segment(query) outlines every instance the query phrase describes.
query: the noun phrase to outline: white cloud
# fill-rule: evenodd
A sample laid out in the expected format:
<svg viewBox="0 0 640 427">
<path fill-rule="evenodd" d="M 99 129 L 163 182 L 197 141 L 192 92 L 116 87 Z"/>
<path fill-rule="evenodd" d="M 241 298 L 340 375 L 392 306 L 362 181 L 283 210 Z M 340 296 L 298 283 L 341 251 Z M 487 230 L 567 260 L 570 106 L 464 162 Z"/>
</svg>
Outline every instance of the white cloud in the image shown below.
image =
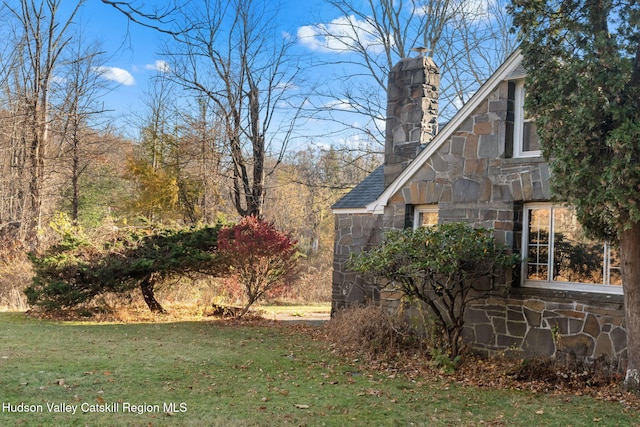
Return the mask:
<svg viewBox="0 0 640 427">
<path fill-rule="evenodd" d="M 94 68 L 95 72 L 102 76 L 104 78 L 118 83 L 127 86 L 132 86 L 136 84 L 134 77 L 127 71 L 117 67 L 113 67 L 102 66 Z"/>
<path fill-rule="evenodd" d="M 458 110 L 463 107 L 466 102 L 468 102 L 475 93 L 476 92 L 470 92 L 463 94 L 459 94 L 453 99 L 452 103 L 457 110 Z"/>
<path fill-rule="evenodd" d="M 60 85 L 65 84 L 68 80 L 67 78 L 62 76 L 57 75 L 53 75 L 55 76 L 52 76 L 52 82 Z"/>
<path fill-rule="evenodd" d="M 490 9 L 490 0 L 468 0 L 463 2 L 462 6 L 462 10 L 460 13 L 465 20 L 474 22 L 486 20 L 491 18 Z"/>
<path fill-rule="evenodd" d="M 355 109 L 351 102 L 348 100 L 336 100 L 334 101 L 330 101 L 323 105 L 327 109 L 332 110 L 351 111 L 355 111 Z"/>
<path fill-rule="evenodd" d="M 369 22 L 362 20 L 358 20 L 354 15 L 347 17 L 340 17 L 335 19 L 328 24 L 318 24 L 300 27 L 297 31 L 297 36 L 301 45 L 318 52 L 344 52 L 353 51 L 357 45 L 374 52 L 382 52 L 383 46 L 375 35 L 375 29 Z"/>
<path fill-rule="evenodd" d="M 150 70 L 154 70 L 160 72 L 165 73 L 170 71 L 170 68 L 167 62 L 163 60 L 156 60 L 153 64 L 149 64 L 145 65 L 145 69 Z"/>
<path fill-rule="evenodd" d="M 274 90 L 275 89 L 283 91 L 290 91 L 299 89 L 299 86 L 291 82 L 279 82 L 274 86 Z"/>
</svg>

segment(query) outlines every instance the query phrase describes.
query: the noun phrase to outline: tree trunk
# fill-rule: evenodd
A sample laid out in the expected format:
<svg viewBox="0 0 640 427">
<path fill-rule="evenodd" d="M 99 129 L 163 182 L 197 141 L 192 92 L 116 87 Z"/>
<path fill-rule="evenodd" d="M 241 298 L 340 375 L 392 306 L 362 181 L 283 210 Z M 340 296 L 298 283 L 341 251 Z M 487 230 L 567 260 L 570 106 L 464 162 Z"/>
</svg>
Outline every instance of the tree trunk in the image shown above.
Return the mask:
<svg viewBox="0 0 640 427">
<path fill-rule="evenodd" d="M 74 225 L 77 225 L 79 222 L 79 186 L 80 164 L 78 145 L 77 139 L 75 139 L 73 147 L 72 170 L 71 185 L 72 183 L 72 214 L 71 214 Z"/>
<path fill-rule="evenodd" d="M 148 275 L 150 276 L 145 277 L 141 283 L 140 286 L 144 299 L 151 312 L 155 313 L 166 314 L 166 312 L 159 302 L 155 298 L 154 292 L 153 275 Z"/>
<path fill-rule="evenodd" d="M 628 361 L 624 386 L 627 390 L 636 392 L 640 390 L 640 223 L 634 223 L 631 228 L 624 230 L 621 235 L 620 240 L 621 273 L 624 293 L 625 315 L 627 338 L 627 353 Z"/>
</svg>

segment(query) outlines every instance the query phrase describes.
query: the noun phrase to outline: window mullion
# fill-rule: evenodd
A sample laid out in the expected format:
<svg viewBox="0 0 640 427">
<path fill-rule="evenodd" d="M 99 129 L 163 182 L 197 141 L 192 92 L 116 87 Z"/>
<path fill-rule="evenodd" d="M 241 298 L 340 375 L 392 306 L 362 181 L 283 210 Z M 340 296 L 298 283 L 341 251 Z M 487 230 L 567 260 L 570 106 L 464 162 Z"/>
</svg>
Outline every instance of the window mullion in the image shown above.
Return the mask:
<svg viewBox="0 0 640 427">
<path fill-rule="evenodd" d="M 554 215 L 554 208 L 549 208 L 549 219 L 548 254 L 548 260 L 547 258 L 548 266 L 547 270 L 548 272 L 547 279 L 548 283 L 553 281 L 554 274 L 555 238 L 555 234 L 554 230 L 555 226 Z"/>
<path fill-rule="evenodd" d="M 603 269 L 603 284 L 605 285 L 609 285 L 610 283 L 610 250 L 609 243 L 605 242 L 603 246 L 604 246 Z"/>
</svg>

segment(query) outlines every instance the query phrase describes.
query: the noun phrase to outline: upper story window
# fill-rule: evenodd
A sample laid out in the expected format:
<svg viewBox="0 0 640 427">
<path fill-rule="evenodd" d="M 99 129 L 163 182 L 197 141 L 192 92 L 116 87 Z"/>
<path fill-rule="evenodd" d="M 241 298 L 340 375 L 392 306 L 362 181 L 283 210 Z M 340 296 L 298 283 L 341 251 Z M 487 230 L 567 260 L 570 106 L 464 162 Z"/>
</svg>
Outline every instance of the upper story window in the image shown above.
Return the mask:
<svg viewBox="0 0 640 427">
<path fill-rule="evenodd" d="M 438 224 L 438 205 L 419 205 L 414 208 L 414 221 L 413 228 L 415 229 L 419 227 L 426 226 L 432 226 Z"/>
<path fill-rule="evenodd" d="M 526 95 L 524 83 L 524 79 L 515 81 L 514 106 L 514 116 L 513 157 L 537 157 L 542 155 L 539 141 L 534 121 L 526 113 L 524 105 Z"/>
<path fill-rule="evenodd" d="M 522 250 L 523 257 L 522 274 L 525 286 L 545 288 L 622 294 L 619 254 L 617 248 L 605 243 L 592 240 L 586 237 L 571 208 L 546 204 L 531 204 L 524 207 L 524 219 Z"/>
</svg>

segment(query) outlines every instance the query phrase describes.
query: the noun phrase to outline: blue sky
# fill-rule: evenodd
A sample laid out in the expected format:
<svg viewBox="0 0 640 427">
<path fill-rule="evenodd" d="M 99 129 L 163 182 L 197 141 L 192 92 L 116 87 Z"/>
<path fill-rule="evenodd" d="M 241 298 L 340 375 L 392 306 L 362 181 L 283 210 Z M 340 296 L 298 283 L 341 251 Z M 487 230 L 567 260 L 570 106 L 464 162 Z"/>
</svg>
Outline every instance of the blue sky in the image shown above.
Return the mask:
<svg viewBox="0 0 640 427">
<path fill-rule="evenodd" d="M 98 0 L 86 0 L 76 21 L 85 29 L 84 33 L 87 41 L 100 40 L 108 58 L 101 73 L 113 84 L 113 90 L 103 98 L 105 108 L 112 109 L 119 125 L 125 128 L 124 136 L 136 138 L 138 126 L 147 113 L 144 101 L 145 93 L 151 89 L 149 80 L 164 66 L 161 54 L 163 42 L 168 36 L 159 32 L 128 21 L 126 16 Z M 330 68 L 313 66 L 307 79 L 327 85 L 341 83 L 333 76 L 340 73 L 339 68 L 348 66 L 344 56 L 338 52 L 343 46 L 338 38 L 323 38 L 318 36 L 314 26 L 322 26 L 338 36 L 350 26 L 345 24 L 345 18 L 336 10 L 327 5 L 325 0 L 282 0 L 277 25 L 281 30 L 297 38 L 296 52 L 311 62 L 315 60 L 333 64 Z M 339 99 L 330 100 L 326 98 L 317 102 L 332 106 L 333 114 L 341 115 L 342 121 L 348 126 L 342 134 L 329 136 L 329 122 L 315 123 L 306 122 L 309 130 L 301 140 L 312 140 L 314 136 L 325 135 L 325 138 L 316 139 L 315 143 L 323 145 L 337 143 L 357 144 L 364 140 L 354 130 L 362 119 L 365 127 L 370 127 L 366 117 L 353 114 L 351 106 Z M 478 13 L 476 22 L 490 23 L 487 4 L 503 0 L 464 0 L 465 7 Z M 369 42 L 366 24 L 352 17 L 356 22 L 356 26 L 369 51 L 375 51 L 380 46 Z M 170 2 L 159 0 L 133 0 L 132 4 L 143 5 L 148 10 L 155 4 L 162 6 Z M 384 128 L 384 116 L 374 121 L 379 130 Z M 70 7 L 77 2 L 63 0 L 63 7 Z M 349 67 L 347 74 L 353 73 Z"/>
<path fill-rule="evenodd" d="M 160 53 L 163 41 L 168 36 L 159 32 L 128 21 L 126 17 L 112 7 L 97 0 L 88 0 L 82 8 L 76 20 L 84 30 L 84 35 L 87 39 L 100 41 L 102 47 L 107 53 L 107 60 L 104 65 L 103 76 L 113 83 L 113 89 L 103 100 L 106 108 L 115 110 L 113 114 L 117 117 L 117 124 L 127 126 L 127 121 L 135 120 L 137 115 L 143 115 L 144 105 L 142 101 L 145 93 L 149 88 L 149 79 L 157 73 L 164 65 Z M 322 19 L 323 4 L 321 0 L 307 0 L 303 2 L 296 0 L 285 0 L 280 14 L 282 30 L 296 35 L 299 28 L 312 23 L 318 19 Z M 302 48 L 310 52 L 320 50 L 310 43 Z M 155 2 L 134 2 L 148 7 Z M 135 137 L 130 129 L 125 135 Z M 71 3 L 63 2 L 63 7 L 70 7 Z M 166 3 L 158 0 L 157 4 Z"/>
</svg>

